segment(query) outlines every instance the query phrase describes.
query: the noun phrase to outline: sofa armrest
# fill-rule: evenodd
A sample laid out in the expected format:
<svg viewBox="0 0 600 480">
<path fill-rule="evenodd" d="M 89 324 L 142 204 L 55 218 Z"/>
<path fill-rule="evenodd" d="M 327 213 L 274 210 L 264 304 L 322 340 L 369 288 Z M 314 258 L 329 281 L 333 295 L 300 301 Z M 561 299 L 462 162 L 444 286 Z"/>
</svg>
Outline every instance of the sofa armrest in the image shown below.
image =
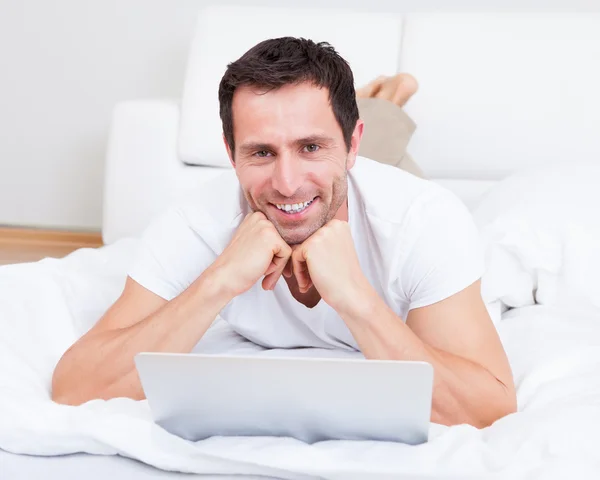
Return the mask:
<svg viewBox="0 0 600 480">
<path fill-rule="evenodd" d="M 110 244 L 121 238 L 139 235 L 156 215 L 167 208 L 200 182 L 214 177 L 224 170 L 219 168 L 189 166 L 180 161 L 177 154 L 177 145 L 180 112 L 178 100 L 163 99 L 125 101 L 116 106 L 113 113 L 109 137 L 105 171 L 102 236 L 105 244 Z"/>
<path fill-rule="evenodd" d="M 103 218 L 102 233 L 105 244 L 109 244 L 121 238 L 139 234 L 145 227 L 151 218 L 164 204 L 173 170 L 178 168 L 176 143 L 179 117 L 179 107 L 177 101 L 167 100 L 126 101 L 117 105 L 113 111 L 106 158 L 103 209 Z"/>
</svg>

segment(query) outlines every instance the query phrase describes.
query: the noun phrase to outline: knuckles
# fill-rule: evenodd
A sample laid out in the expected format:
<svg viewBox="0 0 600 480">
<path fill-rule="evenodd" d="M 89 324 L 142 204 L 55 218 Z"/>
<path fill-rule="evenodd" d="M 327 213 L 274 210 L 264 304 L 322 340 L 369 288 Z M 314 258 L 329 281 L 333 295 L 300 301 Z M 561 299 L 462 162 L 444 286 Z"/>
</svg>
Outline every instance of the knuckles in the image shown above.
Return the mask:
<svg viewBox="0 0 600 480">
<path fill-rule="evenodd" d="M 249 216 L 248 220 L 253 223 L 259 223 L 264 221 L 268 221 L 266 216 L 262 212 L 258 211 L 252 212 Z"/>
<path fill-rule="evenodd" d="M 348 223 L 344 221 L 334 219 L 318 230 L 304 242 L 303 247 L 308 250 L 311 250 L 322 246 L 341 241 L 345 236 L 350 236 L 350 231 Z"/>
<path fill-rule="evenodd" d="M 344 233 L 349 232 L 349 226 L 347 222 L 337 219 L 333 219 L 315 233 L 312 237 L 319 238 L 325 238 L 329 237 L 333 235 L 339 235 Z"/>
<path fill-rule="evenodd" d="M 259 229 L 259 234 L 262 240 L 265 241 L 269 241 L 275 238 L 276 231 L 275 230 L 273 226 L 270 222 L 266 221 L 268 223 L 262 223 L 259 225 L 260 231 Z"/>
<path fill-rule="evenodd" d="M 347 229 L 348 227 L 348 223 L 344 221 L 336 219 L 333 219 L 328 223 L 328 227 L 335 231 L 343 231 Z"/>
<path fill-rule="evenodd" d="M 262 242 L 269 244 L 283 242 L 282 253 L 287 256 L 292 256 L 295 258 L 302 258 L 302 252 L 298 252 L 299 248 L 293 248 L 286 244 L 280 236 L 277 230 L 270 220 L 261 212 L 259 211 L 249 214 L 246 220 L 252 227 L 253 232 L 260 238 Z M 332 219 L 324 226 L 318 230 L 304 242 L 303 249 L 313 248 L 318 245 L 329 242 L 336 238 L 349 234 L 350 230 L 347 222 L 342 220 Z"/>
</svg>

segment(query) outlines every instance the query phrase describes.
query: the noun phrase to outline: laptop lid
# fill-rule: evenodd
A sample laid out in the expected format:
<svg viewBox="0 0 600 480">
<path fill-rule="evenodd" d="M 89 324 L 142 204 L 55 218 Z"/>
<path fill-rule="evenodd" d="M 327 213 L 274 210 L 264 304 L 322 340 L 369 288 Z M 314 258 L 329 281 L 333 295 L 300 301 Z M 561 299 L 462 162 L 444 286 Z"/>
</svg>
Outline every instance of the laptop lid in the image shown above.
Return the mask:
<svg viewBox="0 0 600 480">
<path fill-rule="evenodd" d="M 427 442 L 430 421 L 433 383 L 433 367 L 425 362 L 391 361 L 338 358 L 322 358 L 154 353 L 140 353 L 134 359 L 155 422 L 176 435 L 194 441 L 216 436 L 288 436 L 310 443 L 329 439 L 394 441 L 412 444 Z"/>
</svg>

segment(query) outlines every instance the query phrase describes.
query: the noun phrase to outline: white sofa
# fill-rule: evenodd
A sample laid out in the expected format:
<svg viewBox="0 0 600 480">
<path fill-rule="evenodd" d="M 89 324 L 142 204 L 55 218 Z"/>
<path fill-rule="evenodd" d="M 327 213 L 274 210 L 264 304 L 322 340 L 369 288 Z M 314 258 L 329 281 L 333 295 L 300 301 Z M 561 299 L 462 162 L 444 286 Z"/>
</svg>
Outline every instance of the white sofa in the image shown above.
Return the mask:
<svg viewBox="0 0 600 480">
<path fill-rule="evenodd" d="M 187 191 L 230 167 L 221 138 L 221 126 L 218 114 L 217 86 L 227 64 L 262 39 L 285 35 L 302 36 L 329 42 L 348 60 L 354 72 L 357 87 L 380 75 L 406 71 L 416 76 L 421 88 L 405 107 L 418 126 L 407 149 L 429 178 L 450 188 L 472 208 L 491 185 L 520 169 L 546 164 L 600 159 L 600 15 L 553 13 L 455 13 L 451 14 L 431 13 L 397 15 L 329 10 L 280 9 L 248 7 L 209 7 L 201 10 L 190 53 L 182 99 L 153 99 L 124 102 L 115 107 L 107 158 L 104 203 L 103 237 L 106 244 L 140 233 L 156 214 Z"/>
</svg>

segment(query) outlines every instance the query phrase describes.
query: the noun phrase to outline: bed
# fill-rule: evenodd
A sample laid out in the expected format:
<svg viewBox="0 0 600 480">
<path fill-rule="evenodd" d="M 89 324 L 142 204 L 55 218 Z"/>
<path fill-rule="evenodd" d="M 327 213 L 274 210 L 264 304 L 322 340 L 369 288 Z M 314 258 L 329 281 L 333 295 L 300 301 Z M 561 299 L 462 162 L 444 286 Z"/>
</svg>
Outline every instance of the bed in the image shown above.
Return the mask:
<svg viewBox="0 0 600 480">
<path fill-rule="evenodd" d="M 387 71 L 409 71 L 419 79 L 420 92 L 405 108 L 419 127 L 408 149 L 429 178 L 455 192 L 471 209 L 485 246 L 487 269 L 482 283 L 484 296 L 509 357 L 517 388 L 519 411 L 482 430 L 466 425 L 447 427 L 431 424 L 429 443 L 417 447 L 381 442 L 322 442 L 310 445 L 288 438 L 214 438 L 192 444 L 173 436 L 153 424 L 147 403 L 123 399 L 89 402 L 77 408 L 54 404 L 49 397 L 51 374 L 62 353 L 98 319 L 120 292 L 141 231 L 154 215 L 191 188 L 198 188 L 227 167 L 223 156 L 210 149 L 215 145 L 194 138 L 211 119 L 197 76 L 205 67 L 207 34 L 214 45 L 226 41 L 221 30 L 206 25 L 222 25 L 225 19 L 243 29 L 249 15 L 290 17 L 284 12 L 224 8 L 202 10 L 182 100 L 150 100 L 126 102 L 116 107 L 107 160 L 104 226 L 105 248 L 79 250 L 63 259 L 0 267 L 0 479 L 58 478 L 171 479 L 196 475 L 208 478 L 350 479 L 355 478 L 599 478 L 600 460 L 595 444 L 600 425 L 600 262 L 600 218 L 596 210 L 600 202 L 600 140 L 597 131 L 600 120 L 600 70 L 591 58 L 600 58 L 600 17 L 591 15 L 410 14 L 401 17 L 352 15 L 344 19 L 367 33 L 365 46 L 380 51 L 377 65 L 354 59 L 359 78 Z M 230 331 L 224 323 L 218 320 L 196 348 L 196 352 L 239 351 L 268 354 Z M 350 48 L 354 38 L 338 40 Z M 216 69 L 223 58 L 210 57 Z"/>
<path fill-rule="evenodd" d="M 488 301 L 497 298 L 510 307 L 496 324 L 508 353 L 518 389 L 519 412 L 481 430 L 465 425 L 450 428 L 431 424 L 429 443 L 419 447 L 375 442 L 324 442 L 308 445 L 292 439 L 260 438 L 216 438 L 192 444 L 173 438 L 153 423 L 146 403 L 127 400 L 93 401 L 76 408 L 55 405 L 47 398 L 52 368 L 66 347 L 91 326 L 100 313 L 116 298 L 123 283 L 128 262 L 136 246 L 136 239 L 124 239 L 97 250 L 79 250 L 62 260 L 48 259 L 35 263 L 0 268 L 0 315 L 4 335 L 0 338 L 0 445 L 4 450 L 36 456 L 0 453 L 0 471 L 6 479 L 57 478 L 106 478 L 108 472 L 114 478 L 181 478 L 184 471 L 200 474 L 244 474 L 288 478 L 549 478 L 596 478 L 600 467 L 595 442 L 600 420 L 600 293 L 596 285 L 583 294 L 579 281 L 586 282 L 586 263 L 600 268 L 600 257 L 588 238 L 569 238 L 569 231 L 555 232 L 553 238 L 563 241 L 560 252 L 548 244 L 541 253 L 549 263 L 541 265 L 532 252 L 539 252 L 548 223 L 533 224 L 532 231 L 514 230 L 506 237 L 511 222 L 520 226 L 533 220 L 526 216 L 548 202 L 555 186 L 542 176 L 548 192 L 529 199 L 530 210 L 516 214 L 514 209 L 497 216 L 481 229 L 485 236 L 492 240 L 486 285 Z M 195 351 L 262 351 L 234 334 L 218 321 Z M 573 256 L 567 265 L 555 258 L 573 248 L 579 251 L 587 245 L 586 257 Z M 598 228 L 589 222 L 590 207 L 575 230 Z M 585 177 L 600 179 L 600 168 L 585 171 Z M 591 186 L 580 180 L 576 186 L 581 190 Z M 551 274 L 552 261 L 563 266 Z M 507 181 L 508 191 L 514 195 L 517 189 Z M 561 296 L 553 294 L 561 286 Z"/>
</svg>

